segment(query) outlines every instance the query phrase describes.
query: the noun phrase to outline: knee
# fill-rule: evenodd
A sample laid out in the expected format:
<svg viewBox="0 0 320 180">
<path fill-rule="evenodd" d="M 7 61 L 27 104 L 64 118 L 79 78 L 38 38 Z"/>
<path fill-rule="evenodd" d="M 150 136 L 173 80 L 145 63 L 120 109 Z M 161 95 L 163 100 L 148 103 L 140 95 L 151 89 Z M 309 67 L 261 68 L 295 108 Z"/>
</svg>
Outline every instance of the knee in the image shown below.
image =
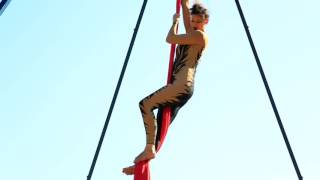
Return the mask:
<svg viewBox="0 0 320 180">
<path fill-rule="evenodd" d="M 139 108 L 142 110 L 150 109 L 149 105 L 147 104 L 149 104 L 146 98 L 142 99 L 139 103 Z"/>
<path fill-rule="evenodd" d="M 139 103 L 139 107 L 140 109 L 144 109 L 145 107 L 145 99 L 142 99 Z"/>
</svg>

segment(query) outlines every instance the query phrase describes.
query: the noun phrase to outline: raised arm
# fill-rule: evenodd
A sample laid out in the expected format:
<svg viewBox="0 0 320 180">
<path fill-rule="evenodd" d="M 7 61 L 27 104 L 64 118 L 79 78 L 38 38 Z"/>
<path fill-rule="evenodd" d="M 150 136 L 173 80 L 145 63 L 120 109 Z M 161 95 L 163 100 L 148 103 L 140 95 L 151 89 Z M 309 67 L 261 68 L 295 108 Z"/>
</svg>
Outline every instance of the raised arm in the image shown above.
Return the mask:
<svg viewBox="0 0 320 180">
<path fill-rule="evenodd" d="M 182 0 L 181 3 L 182 5 L 183 17 L 185 29 L 187 34 L 191 32 L 192 30 L 190 17 L 190 13 L 189 0 Z"/>
<path fill-rule="evenodd" d="M 184 34 L 177 34 L 177 32 L 176 31 L 179 20 L 179 15 L 177 14 L 176 13 L 173 17 L 173 23 L 169 31 L 167 36 L 166 41 L 171 44 L 197 44 L 204 45 L 205 43 L 205 38 L 203 33 L 199 31 L 196 31 L 192 30 L 188 33 Z"/>
<path fill-rule="evenodd" d="M 191 25 L 191 21 L 189 9 L 189 0 L 182 0 L 183 6 L 182 4 L 183 10 L 183 15 L 186 32 L 185 34 L 177 34 L 177 27 L 179 22 L 180 16 L 179 14 L 174 14 L 173 19 L 173 23 L 167 35 L 166 41 L 171 44 L 194 44 L 205 45 L 206 41 L 205 37 L 203 32 L 197 30 L 193 30 Z"/>
</svg>

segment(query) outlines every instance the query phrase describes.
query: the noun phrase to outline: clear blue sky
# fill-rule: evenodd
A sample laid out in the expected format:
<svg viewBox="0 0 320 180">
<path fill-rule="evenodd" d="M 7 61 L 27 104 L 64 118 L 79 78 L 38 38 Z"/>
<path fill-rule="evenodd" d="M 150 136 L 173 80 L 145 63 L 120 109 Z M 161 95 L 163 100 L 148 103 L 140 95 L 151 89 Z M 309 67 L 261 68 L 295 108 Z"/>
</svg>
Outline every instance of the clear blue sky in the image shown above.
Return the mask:
<svg viewBox="0 0 320 180">
<path fill-rule="evenodd" d="M 33 0 L 35 1 L 12 1 L 0 18 L 0 173 L 0 179 L 15 180 L 82 180 L 86 179 L 117 81 L 143 0 L 117 1 L 85 0 L 53 1 Z M 204 0 L 211 12 L 212 18 L 207 30 L 211 42 L 198 67 L 194 94 L 192 98 L 179 113 L 156 160 L 152 161 L 152 180 L 212 180 L 216 179 L 223 180 L 292 180 L 297 178 L 279 129 L 253 56 L 234 1 Z M 320 150 L 320 113 L 319 109 L 320 95 L 320 57 L 319 12 L 320 2 L 316 0 L 296 1 L 285 0 L 281 1 L 271 0 L 267 1 L 242 1 L 242 6 L 272 91 L 302 174 L 306 180 L 320 180 Z M 149 0 L 107 133 L 93 176 L 91 180 L 128 180 L 133 178 L 121 174 L 122 167 L 130 165 L 134 158 L 143 148 L 145 141 L 144 127 L 137 103 L 144 97 L 165 84 L 168 64 L 169 46 L 165 41 L 175 7 L 175 1 L 155 1 Z"/>
</svg>

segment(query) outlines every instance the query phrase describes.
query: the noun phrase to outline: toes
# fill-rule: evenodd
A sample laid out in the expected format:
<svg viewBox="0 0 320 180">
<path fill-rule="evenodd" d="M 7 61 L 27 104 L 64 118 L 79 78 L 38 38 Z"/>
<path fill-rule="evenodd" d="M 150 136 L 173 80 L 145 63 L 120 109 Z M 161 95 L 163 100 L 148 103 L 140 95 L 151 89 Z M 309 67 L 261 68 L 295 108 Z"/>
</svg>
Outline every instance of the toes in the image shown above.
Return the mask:
<svg viewBox="0 0 320 180">
<path fill-rule="evenodd" d="M 133 175 L 134 173 L 134 166 L 129 166 L 131 167 L 123 168 L 123 171 L 121 171 L 127 175 Z"/>
</svg>

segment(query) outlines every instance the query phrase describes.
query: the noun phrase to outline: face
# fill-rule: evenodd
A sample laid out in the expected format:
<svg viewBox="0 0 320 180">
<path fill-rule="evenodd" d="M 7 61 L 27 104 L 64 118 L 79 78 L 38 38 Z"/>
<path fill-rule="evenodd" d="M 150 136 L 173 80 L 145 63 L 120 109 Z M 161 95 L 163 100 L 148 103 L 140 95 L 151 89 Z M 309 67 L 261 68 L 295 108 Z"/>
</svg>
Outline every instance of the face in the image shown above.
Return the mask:
<svg viewBox="0 0 320 180">
<path fill-rule="evenodd" d="M 208 20 L 206 19 L 202 19 L 204 18 L 200 15 L 191 15 L 191 25 L 194 30 L 196 30 L 203 29 L 204 27 L 208 22 Z"/>
</svg>

